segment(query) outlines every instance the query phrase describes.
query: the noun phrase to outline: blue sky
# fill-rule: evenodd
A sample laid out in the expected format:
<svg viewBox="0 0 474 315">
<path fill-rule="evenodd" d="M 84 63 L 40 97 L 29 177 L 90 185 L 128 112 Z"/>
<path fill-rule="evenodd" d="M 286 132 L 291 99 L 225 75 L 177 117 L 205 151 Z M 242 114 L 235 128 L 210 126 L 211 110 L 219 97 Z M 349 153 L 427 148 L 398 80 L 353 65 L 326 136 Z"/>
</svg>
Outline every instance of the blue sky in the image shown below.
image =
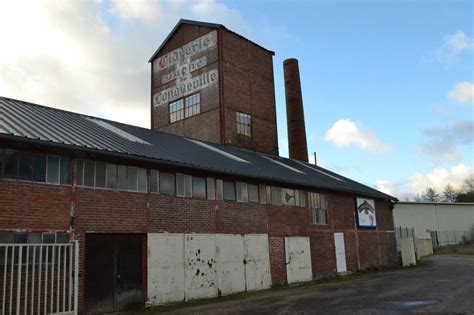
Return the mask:
<svg viewBox="0 0 474 315">
<path fill-rule="evenodd" d="M 11 2 L 2 3 L 0 28 L 16 29 L 17 34 L 1 33 L 11 44 L 0 55 L 0 94 L 39 103 L 145 126 L 149 123 L 149 57 L 181 17 L 220 23 L 275 52 L 274 64 L 280 153 L 287 156 L 286 126 L 282 61 L 289 57 L 299 58 L 309 150 L 318 154 L 318 162 L 329 169 L 402 198 L 419 193 L 429 185 L 441 190 L 448 182 L 459 188 L 463 179 L 472 174 L 474 161 L 473 72 L 473 5 L 471 1 L 194 1 L 143 1 L 70 2 L 36 1 L 25 17 L 25 7 Z M 15 24 L 29 19 L 31 25 L 24 26 Z M 24 19 L 10 18 L 22 13 Z"/>
</svg>

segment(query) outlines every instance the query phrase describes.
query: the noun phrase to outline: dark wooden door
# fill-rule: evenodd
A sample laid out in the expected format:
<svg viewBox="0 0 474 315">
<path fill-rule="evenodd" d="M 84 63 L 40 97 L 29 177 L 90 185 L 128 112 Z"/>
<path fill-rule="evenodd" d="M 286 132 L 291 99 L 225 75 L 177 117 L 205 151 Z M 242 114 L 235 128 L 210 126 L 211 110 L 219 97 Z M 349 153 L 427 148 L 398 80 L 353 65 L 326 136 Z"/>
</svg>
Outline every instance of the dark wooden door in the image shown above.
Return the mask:
<svg viewBox="0 0 474 315">
<path fill-rule="evenodd" d="M 86 234 L 85 262 L 85 301 L 87 313 L 91 314 L 124 311 L 140 309 L 144 306 L 143 273 L 143 257 L 144 235 L 124 234 Z"/>
</svg>

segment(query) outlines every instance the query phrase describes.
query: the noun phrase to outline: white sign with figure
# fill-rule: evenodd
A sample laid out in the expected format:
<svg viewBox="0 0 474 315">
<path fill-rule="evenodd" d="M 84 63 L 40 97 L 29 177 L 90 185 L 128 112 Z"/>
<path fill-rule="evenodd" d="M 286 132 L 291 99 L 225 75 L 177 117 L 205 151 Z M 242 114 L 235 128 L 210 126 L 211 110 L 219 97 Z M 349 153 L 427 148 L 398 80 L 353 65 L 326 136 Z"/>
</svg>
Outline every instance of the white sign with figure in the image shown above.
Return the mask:
<svg viewBox="0 0 474 315">
<path fill-rule="evenodd" d="M 357 212 L 358 226 L 368 228 L 376 228 L 377 224 L 376 219 L 376 213 L 374 200 L 372 199 L 357 197 L 356 200 L 357 208 Z"/>
</svg>

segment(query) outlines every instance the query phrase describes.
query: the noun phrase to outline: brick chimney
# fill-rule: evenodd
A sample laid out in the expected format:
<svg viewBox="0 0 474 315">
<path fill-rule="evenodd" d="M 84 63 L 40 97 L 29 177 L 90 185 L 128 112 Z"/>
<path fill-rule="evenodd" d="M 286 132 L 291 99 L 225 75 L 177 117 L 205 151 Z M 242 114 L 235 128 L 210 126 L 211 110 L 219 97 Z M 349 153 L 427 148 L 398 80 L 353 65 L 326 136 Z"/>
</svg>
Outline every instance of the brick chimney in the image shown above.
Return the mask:
<svg viewBox="0 0 474 315">
<path fill-rule="evenodd" d="M 284 71 L 285 89 L 286 102 L 287 120 L 288 139 L 289 145 L 289 157 L 292 159 L 308 162 L 308 157 L 307 142 L 305 128 L 304 112 L 298 63 L 298 59 L 288 59 L 283 62 Z"/>
</svg>

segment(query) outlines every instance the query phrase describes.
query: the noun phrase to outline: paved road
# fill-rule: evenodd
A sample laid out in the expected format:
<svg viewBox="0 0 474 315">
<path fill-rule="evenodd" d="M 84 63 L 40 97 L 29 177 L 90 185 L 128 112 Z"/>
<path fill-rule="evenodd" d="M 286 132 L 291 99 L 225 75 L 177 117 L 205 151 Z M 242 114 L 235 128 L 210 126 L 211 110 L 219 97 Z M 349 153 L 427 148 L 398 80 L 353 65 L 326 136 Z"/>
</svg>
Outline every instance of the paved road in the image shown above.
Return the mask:
<svg viewBox="0 0 474 315">
<path fill-rule="evenodd" d="M 347 281 L 341 281 L 291 288 L 284 290 L 270 290 L 260 293 L 237 296 L 225 301 L 202 302 L 198 305 L 186 305 L 175 308 L 158 308 L 157 311 L 164 311 L 175 314 L 253 314 L 257 313 L 286 314 L 305 314 L 309 313 L 328 314 L 384 314 L 449 312 L 474 314 L 474 256 L 433 256 L 427 259 L 427 266 L 353 277 Z"/>
</svg>

